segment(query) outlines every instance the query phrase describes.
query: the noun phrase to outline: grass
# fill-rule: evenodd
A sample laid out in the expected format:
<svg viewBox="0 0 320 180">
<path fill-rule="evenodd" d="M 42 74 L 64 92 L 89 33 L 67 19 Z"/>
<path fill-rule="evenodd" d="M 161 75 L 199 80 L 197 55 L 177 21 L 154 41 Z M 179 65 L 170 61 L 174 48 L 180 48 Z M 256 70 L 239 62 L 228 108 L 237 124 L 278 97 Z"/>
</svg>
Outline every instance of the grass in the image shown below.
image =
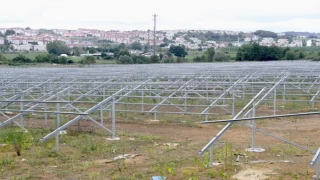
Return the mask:
<svg viewBox="0 0 320 180">
<path fill-rule="evenodd" d="M 82 57 L 76 56 L 69 56 L 68 59 L 70 59 L 75 63 L 77 63 L 82 60 Z"/>
<path fill-rule="evenodd" d="M 192 62 L 192 59 L 196 56 L 200 56 L 204 55 L 205 51 L 187 51 L 188 53 L 189 54 L 185 57 L 190 61 L 188 62 Z M 235 57 L 236 59 L 237 50 L 236 48 L 232 48 L 230 49 L 226 48 L 222 48 L 221 51 L 225 53 L 227 55 L 234 59 Z"/>
<path fill-rule="evenodd" d="M 163 143 L 173 141 L 167 138 L 150 134 L 136 133 L 132 134 L 126 133 L 118 133 L 121 137 L 121 141 L 106 141 L 105 136 L 99 133 L 89 133 L 81 132 L 81 133 L 69 131 L 69 133 L 61 137 L 59 153 L 54 151 L 55 144 L 54 140 L 50 140 L 43 143 L 34 143 L 30 148 L 25 149 L 21 157 L 14 156 L 10 148 L 0 147 L 0 178 L 4 177 L 13 179 L 46 178 L 53 179 L 57 178 L 62 179 L 78 178 L 85 179 L 103 179 L 103 177 L 110 177 L 110 179 L 147 179 L 155 175 L 160 175 L 165 176 L 171 179 L 180 179 L 189 176 L 193 179 L 200 179 L 219 176 L 214 170 L 208 168 L 203 162 L 203 158 L 198 157 L 190 158 L 185 158 L 185 155 L 190 153 L 194 147 L 187 144 L 180 143 L 180 147 L 174 149 L 160 145 Z M 129 153 L 134 150 L 136 154 L 140 154 L 144 157 L 140 159 L 144 162 L 140 162 L 129 163 L 123 160 L 113 161 L 108 166 L 105 162 L 119 155 Z M 30 129 L 34 137 L 39 137 L 46 133 L 48 130 L 34 129 Z M 221 174 L 230 176 L 231 171 L 228 170 Z M 158 146 L 154 146 L 154 142 L 160 143 Z M 204 161 L 208 162 L 207 154 Z M 27 159 L 22 163 L 21 158 Z M 130 140 L 129 137 L 134 137 L 134 140 Z M 2 140 L 6 136 L 0 136 Z M 195 167 L 190 170 L 190 166 Z"/>
<path fill-rule="evenodd" d="M 41 144 L 37 140 L 49 133 L 49 129 L 36 129 L 28 128 L 30 135 L 34 141 L 28 142 L 28 147 L 23 149 L 22 157 L 17 157 L 10 146 L 0 147 L 0 178 L 23 179 L 29 179 L 33 178 L 44 179 L 102 179 L 106 177 L 113 179 L 150 179 L 151 176 L 158 175 L 162 175 L 172 179 L 228 179 L 243 167 L 236 165 L 234 154 L 240 153 L 244 155 L 244 148 L 249 144 L 246 142 L 223 142 L 214 146 L 214 159 L 220 161 L 223 165 L 216 167 L 208 167 L 209 155 L 207 152 L 203 157 L 198 157 L 196 153 L 210 138 L 204 140 L 200 140 L 196 137 L 190 137 L 186 136 L 186 139 L 177 139 L 174 132 L 170 134 L 172 137 L 156 134 L 148 133 L 138 129 L 133 132 L 117 132 L 117 135 L 121 138 L 120 141 L 106 141 L 105 133 L 101 131 L 87 132 L 68 131 L 68 134 L 61 137 L 60 144 L 60 152 L 54 152 L 55 143 L 53 139 Z M 294 159 L 296 154 L 304 154 L 306 153 L 290 145 L 272 144 L 272 146 L 266 147 L 266 153 L 259 155 L 252 153 L 248 153 L 247 161 L 266 159 L 274 160 L 276 158 L 279 160 Z M 200 129 L 196 123 L 200 121 L 201 117 L 175 115 L 169 114 L 160 116 L 161 121 L 159 126 L 170 126 L 176 122 L 185 122 L 176 126 L 177 127 L 197 128 L 200 134 L 207 129 Z M 291 179 L 303 178 L 311 176 L 304 170 L 308 166 L 299 168 L 303 173 L 296 172 L 294 169 L 292 172 L 280 171 L 279 176 Z M 286 111 L 292 111 L 310 108 L 308 103 L 288 102 L 282 107 Z M 119 155 L 128 154 L 142 154 L 136 161 L 126 161 L 122 160 L 106 163 L 105 162 Z M 235 104 L 238 109 L 246 105 L 248 100 L 237 100 Z M 0 130 L 0 143 L 6 143 L 6 136 L 5 131 Z M 179 147 L 171 148 L 161 145 L 169 142 L 179 143 Z M 128 121 L 134 118 L 143 119 L 147 119 L 147 115 L 138 115 L 134 114 Z M 125 102 L 139 102 L 139 98 L 127 98 Z M 283 138 L 290 139 L 295 135 L 290 133 Z M 148 126 L 143 122 L 139 122 L 141 127 Z M 61 116 L 62 122 L 66 120 L 66 116 Z M 261 106 L 262 110 L 268 110 L 268 107 Z M 238 130 L 239 126 L 235 126 L 231 130 Z M 194 104 L 203 103 L 200 101 L 193 101 Z M 222 113 L 217 119 L 224 119 Z M 145 97 L 145 102 L 153 100 Z M 117 123 L 123 119 L 117 118 Z M 24 162 L 21 161 L 22 158 L 27 160 Z M 33 117 L 24 116 L 27 119 Z M 315 128 L 315 133 L 319 130 Z"/>
<path fill-rule="evenodd" d="M 11 60 L 16 57 L 20 54 L 21 54 L 27 57 L 28 58 L 33 59 L 31 60 L 35 59 L 36 56 L 44 54 L 49 54 L 45 52 L 38 52 L 32 53 L 34 52 L 30 53 L 22 52 L 20 53 L 18 52 L 14 54 L 3 54 L 3 56 L 7 59 Z"/>
<path fill-rule="evenodd" d="M 11 147 L 0 147 L 0 178 L 4 177 L 14 179 L 29 179 L 33 178 L 44 179 L 102 179 L 105 177 L 112 179 L 149 179 L 153 176 L 158 175 L 166 176 L 170 179 L 229 179 L 232 175 L 241 170 L 241 166 L 236 165 L 234 153 L 243 153 L 246 143 L 240 144 L 233 142 L 223 142 L 215 146 L 213 158 L 224 164 L 217 167 L 209 167 L 209 154 L 207 151 L 201 158 L 194 153 L 201 148 L 205 142 L 184 140 L 178 140 L 174 137 L 169 137 L 140 131 L 132 132 L 117 132 L 117 135 L 121 138 L 120 141 L 106 141 L 105 133 L 101 131 L 89 132 L 68 131 L 68 134 L 61 137 L 59 153 L 54 151 L 55 141 L 52 139 L 40 144 L 37 140 L 51 131 L 47 129 L 33 129 L 28 127 L 30 135 L 35 141 L 31 141 L 29 147 L 24 149 L 20 158 L 16 156 Z M 260 156 L 249 152 L 247 161 L 251 161 L 268 158 L 281 160 L 284 158 L 294 158 L 296 154 L 303 154 L 303 151 L 299 152 L 295 147 L 288 145 L 283 145 L 275 144 L 270 147 L 266 147 L 267 152 Z M 303 173 L 280 171 L 279 176 L 295 179 L 300 178 L 309 177 L 309 174 L 301 167 Z M 120 160 L 109 163 L 104 163 L 119 155 L 126 154 L 138 154 L 142 155 L 133 161 Z M 172 142 L 179 143 L 179 147 L 173 148 L 163 146 L 162 143 Z M 0 143 L 5 143 L 5 131 L 0 131 Z M 301 105 L 288 104 L 288 109 L 299 109 Z M 170 121 L 160 126 L 171 126 Z M 173 119 L 179 119 L 179 116 L 169 115 Z M 188 128 L 200 128 L 191 124 Z M 243 102 L 239 102 L 238 106 L 242 106 Z M 22 158 L 27 160 L 24 162 L 21 161 Z M 186 120 L 186 115 L 182 118 Z M 232 130 L 237 130 L 237 126 Z M 186 126 L 181 123 L 180 126 Z M 279 153 L 282 157 L 278 157 Z"/>
<path fill-rule="evenodd" d="M 46 52 L 30 52 L 28 53 L 24 52 L 20 52 L 22 53 L 16 52 L 18 53 L 10 54 L 3 54 L 6 59 L 11 60 L 16 57 L 20 54 L 26 56 L 26 57 L 31 59 L 34 60 L 36 56 L 45 54 L 49 54 Z M 97 64 L 116 64 L 116 60 L 105 60 L 99 59 L 101 60 L 96 60 Z M 76 56 L 69 56 L 68 59 L 70 59 L 75 63 L 77 63 L 82 60 L 82 57 Z"/>
<path fill-rule="evenodd" d="M 185 57 L 190 60 L 191 60 L 196 56 L 200 56 L 204 55 L 204 52 L 206 51 L 187 51 L 188 55 Z"/>
</svg>

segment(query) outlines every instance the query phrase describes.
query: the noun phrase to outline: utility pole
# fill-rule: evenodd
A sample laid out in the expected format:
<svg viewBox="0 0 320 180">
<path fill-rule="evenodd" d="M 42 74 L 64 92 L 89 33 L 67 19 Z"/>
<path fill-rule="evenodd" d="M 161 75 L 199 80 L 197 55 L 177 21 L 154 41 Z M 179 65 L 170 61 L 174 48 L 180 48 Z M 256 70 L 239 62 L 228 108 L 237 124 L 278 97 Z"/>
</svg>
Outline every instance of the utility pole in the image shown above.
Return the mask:
<svg viewBox="0 0 320 180">
<path fill-rule="evenodd" d="M 150 49 L 150 29 L 148 29 L 148 39 L 147 48 L 149 52 Z"/>
<path fill-rule="evenodd" d="M 154 19 L 154 25 L 153 40 L 153 55 L 156 55 L 156 19 L 158 15 L 155 14 L 153 15 Z"/>
</svg>

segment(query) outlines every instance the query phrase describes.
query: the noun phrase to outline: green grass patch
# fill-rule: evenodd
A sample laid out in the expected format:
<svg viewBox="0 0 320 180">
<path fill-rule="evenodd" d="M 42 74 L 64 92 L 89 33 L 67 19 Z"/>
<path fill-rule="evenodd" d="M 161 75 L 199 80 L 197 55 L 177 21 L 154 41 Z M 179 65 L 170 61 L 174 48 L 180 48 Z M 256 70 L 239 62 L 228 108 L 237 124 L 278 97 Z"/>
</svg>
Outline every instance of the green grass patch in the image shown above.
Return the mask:
<svg viewBox="0 0 320 180">
<path fill-rule="evenodd" d="M 192 63 L 192 59 L 196 56 L 200 56 L 204 55 L 204 52 L 206 51 L 187 51 L 188 55 L 185 57 L 190 60 L 191 60 Z"/>
<path fill-rule="evenodd" d="M 34 52 L 30 53 L 22 52 L 21 53 L 17 52 L 18 53 L 10 54 L 3 54 L 3 55 L 6 59 L 11 60 L 16 57 L 20 54 L 27 57 L 28 58 L 32 59 L 33 60 L 34 60 L 36 56 L 41 55 L 49 54 L 46 52 L 38 52 L 32 53 Z"/>
</svg>

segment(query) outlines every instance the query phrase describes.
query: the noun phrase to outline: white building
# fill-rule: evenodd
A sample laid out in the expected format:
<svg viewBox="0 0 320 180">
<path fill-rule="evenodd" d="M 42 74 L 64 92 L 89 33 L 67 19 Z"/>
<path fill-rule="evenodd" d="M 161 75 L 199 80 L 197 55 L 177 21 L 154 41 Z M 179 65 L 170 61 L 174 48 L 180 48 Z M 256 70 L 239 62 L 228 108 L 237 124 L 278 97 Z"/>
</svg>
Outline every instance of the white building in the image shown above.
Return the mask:
<svg viewBox="0 0 320 180">
<path fill-rule="evenodd" d="M 14 50 L 19 51 L 31 51 L 33 49 L 33 45 L 29 44 L 23 45 L 19 45 L 16 44 L 12 45 Z"/>
<path fill-rule="evenodd" d="M 33 48 L 34 51 L 47 51 L 46 46 L 47 45 L 34 45 Z"/>
<path fill-rule="evenodd" d="M 265 46 L 272 46 L 274 43 L 274 39 L 272 38 L 263 38 L 261 42 L 260 41 L 260 45 Z"/>
<path fill-rule="evenodd" d="M 307 42 L 306 40 L 306 45 L 307 47 L 311 47 L 312 45 L 312 40 L 308 40 Z"/>
<path fill-rule="evenodd" d="M 278 39 L 277 43 L 279 43 L 277 45 L 281 47 L 287 47 L 289 43 L 288 39 Z"/>
<path fill-rule="evenodd" d="M 14 50 L 19 51 L 46 51 L 46 46 L 44 45 L 37 45 L 27 44 L 25 45 L 12 45 L 14 49 Z"/>
<path fill-rule="evenodd" d="M 27 30 L 29 31 L 25 31 L 24 34 L 26 36 L 37 36 L 38 32 L 37 34 L 37 31 L 31 30 Z"/>
<path fill-rule="evenodd" d="M 256 41 L 259 40 L 259 37 L 255 35 L 252 37 L 252 41 Z"/>
<path fill-rule="evenodd" d="M 289 43 L 289 47 L 303 47 L 303 43 L 302 40 L 293 40 L 293 41 L 290 45 Z"/>
<path fill-rule="evenodd" d="M 253 38 L 247 37 L 243 40 L 246 42 L 250 42 L 252 39 Z"/>
<path fill-rule="evenodd" d="M 3 37 L 0 37 L 0 44 L 4 44 L 4 40 L 5 41 Z"/>
</svg>

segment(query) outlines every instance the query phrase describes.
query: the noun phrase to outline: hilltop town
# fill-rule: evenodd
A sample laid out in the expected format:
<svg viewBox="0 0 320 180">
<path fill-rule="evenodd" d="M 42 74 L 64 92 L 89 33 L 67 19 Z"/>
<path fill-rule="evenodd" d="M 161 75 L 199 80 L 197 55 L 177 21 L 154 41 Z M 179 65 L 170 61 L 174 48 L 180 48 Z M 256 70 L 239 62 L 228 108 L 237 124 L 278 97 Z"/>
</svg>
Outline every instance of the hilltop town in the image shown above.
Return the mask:
<svg viewBox="0 0 320 180">
<path fill-rule="evenodd" d="M 240 47 L 245 44 L 255 42 L 263 46 L 296 47 L 303 47 L 320 46 L 320 33 L 296 33 L 292 32 L 276 33 L 265 31 L 247 32 L 220 30 L 162 30 L 156 32 L 156 45 L 162 48 L 168 48 L 172 45 L 178 46 L 183 46 L 189 50 L 206 49 L 213 47 L 214 49 L 229 47 Z M 135 42 L 139 42 L 143 45 L 149 44 L 153 44 L 153 31 L 147 31 L 136 30 L 128 31 L 123 31 L 113 30 L 107 31 L 95 29 L 90 29 L 80 28 L 76 30 L 56 29 L 49 30 L 45 29 L 17 28 L 0 28 L 0 45 L 9 45 L 7 50 L 12 51 L 46 51 L 46 44 L 57 40 L 65 42 L 70 48 L 75 47 L 98 47 L 99 42 L 118 43 L 131 44 Z"/>
</svg>

